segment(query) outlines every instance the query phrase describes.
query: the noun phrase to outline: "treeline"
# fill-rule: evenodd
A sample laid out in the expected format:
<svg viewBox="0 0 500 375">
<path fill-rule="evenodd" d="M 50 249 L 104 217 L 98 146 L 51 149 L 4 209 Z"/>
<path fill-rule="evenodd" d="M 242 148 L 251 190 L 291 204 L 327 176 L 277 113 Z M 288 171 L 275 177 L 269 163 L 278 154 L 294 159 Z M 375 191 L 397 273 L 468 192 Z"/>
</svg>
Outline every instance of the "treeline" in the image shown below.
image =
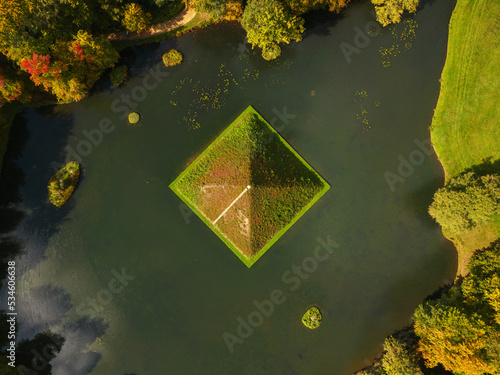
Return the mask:
<svg viewBox="0 0 500 375">
<path fill-rule="evenodd" d="M 140 31 L 155 23 L 171 18 L 184 7 L 181 0 L 0 0 L 0 104 L 17 100 L 24 104 L 41 101 L 66 103 L 82 99 L 105 70 L 113 66 L 120 56 L 104 35 L 121 30 Z M 279 56 L 280 50 L 278 44 L 301 40 L 304 31 L 302 14 L 312 10 L 323 9 L 338 13 L 347 6 L 350 0 L 249 0 L 244 10 L 241 0 L 184 0 L 197 11 L 207 13 L 214 19 L 239 19 L 247 32 L 248 42 L 263 49 L 263 57 L 270 59 Z M 419 0 L 372 0 L 379 20 L 383 25 L 399 22 L 404 11 L 416 12 Z"/>
<path fill-rule="evenodd" d="M 438 299 L 426 301 L 417 308 L 413 318 L 415 324 L 402 334 L 391 336 L 384 341 L 384 354 L 374 365 L 356 374 L 359 375 L 397 375 L 440 374 L 444 373 L 443 368 L 449 373 L 470 375 L 493 374 L 500 374 L 500 240 L 487 248 L 477 251 L 470 261 L 469 266 L 470 273 L 459 283 L 453 286 Z"/>
<path fill-rule="evenodd" d="M 151 23 L 170 18 L 182 8 L 180 0 L 144 0 L 140 1 L 124 0 L 0 0 L 0 101 L 7 102 L 17 100 L 23 103 L 42 100 L 64 102 L 70 102 L 82 99 L 100 76 L 104 70 L 114 65 L 118 58 L 118 53 L 105 38 L 108 33 L 121 30 L 135 31 L 146 28 Z M 43 91 L 50 95 L 40 95 Z"/>
</svg>

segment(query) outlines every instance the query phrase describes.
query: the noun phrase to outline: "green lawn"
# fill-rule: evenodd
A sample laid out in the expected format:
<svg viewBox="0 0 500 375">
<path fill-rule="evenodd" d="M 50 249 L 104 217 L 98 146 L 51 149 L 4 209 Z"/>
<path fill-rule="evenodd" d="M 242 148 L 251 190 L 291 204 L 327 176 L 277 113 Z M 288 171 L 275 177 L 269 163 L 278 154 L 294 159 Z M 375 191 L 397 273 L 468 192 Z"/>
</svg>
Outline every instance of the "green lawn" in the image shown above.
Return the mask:
<svg viewBox="0 0 500 375">
<path fill-rule="evenodd" d="M 482 0 L 459 0 L 451 18 L 447 58 L 442 77 L 442 86 L 431 129 L 431 138 L 438 156 L 443 166 L 447 180 L 474 166 L 481 164 L 490 157 L 492 162 L 500 162 L 500 108 L 498 99 L 500 92 L 500 1 Z M 469 257 L 474 250 L 485 246 L 498 237 L 500 228 L 498 220 L 494 220 L 491 224 L 453 240 L 459 251 L 459 273 L 463 274 Z"/>
</svg>

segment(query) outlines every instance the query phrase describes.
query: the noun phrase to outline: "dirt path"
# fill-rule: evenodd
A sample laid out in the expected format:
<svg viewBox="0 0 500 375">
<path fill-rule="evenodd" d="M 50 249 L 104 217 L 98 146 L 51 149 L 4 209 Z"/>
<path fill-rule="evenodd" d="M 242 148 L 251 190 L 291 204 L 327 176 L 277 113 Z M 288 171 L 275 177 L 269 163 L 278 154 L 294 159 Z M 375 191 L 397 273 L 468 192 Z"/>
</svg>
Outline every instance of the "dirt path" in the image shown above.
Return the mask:
<svg viewBox="0 0 500 375">
<path fill-rule="evenodd" d="M 214 225 L 215 225 L 220 218 L 223 217 L 226 212 L 242 197 L 251 187 L 249 184 L 238 197 L 222 212 L 216 220 L 211 223 Z"/>
<path fill-rule="evenodd" d="M 109 35 L 107 39 L 111 41 L 117 41 L 136 40 L 143 39 L 168 32 L 180 27 L 186 24 L 193 19 L 197 12 L 192 9 L 185 9 L 175 17 L 160 24 L 154 25 L 146 30 L 139 32 L 133 32 L 128 34 L 125 32 L 114 33 Z"/>
</svg>

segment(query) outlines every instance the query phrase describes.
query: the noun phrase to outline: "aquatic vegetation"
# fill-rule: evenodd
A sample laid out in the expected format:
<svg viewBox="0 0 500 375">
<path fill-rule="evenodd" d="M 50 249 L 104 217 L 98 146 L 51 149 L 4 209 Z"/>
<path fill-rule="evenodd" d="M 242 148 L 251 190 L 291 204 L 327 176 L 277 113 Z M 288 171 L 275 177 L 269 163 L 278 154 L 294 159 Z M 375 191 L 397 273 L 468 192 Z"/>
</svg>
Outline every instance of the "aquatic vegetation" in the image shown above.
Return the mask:
<svg viewBox="0 0 500 375">
<path fill-rule="evenodd" d="M 381 62 L 384 67 L 389 67 L 391 58 L 396 56 L 400 54 L 401 52 L 406 51 L 412 48 L 414 40 L 416 39 L 416 28 L 418 27 L 418 23 L 411 19 L 403 22 L 400 26 L 393 26 L 391 29 L 391 33 L 395 40 L 392 45 L 388 48 L 381 47 L 379 51 L 381 55 Z"/>
<path fill-rule="evenodd" d="M 174 66 L 178 65 L 183 62 L 183 57 L 181 53 L 174 49 L 172 49 L 163 54 L 162 59 L 166 67 Z"/>
<path fill-rule="evenodd" d="M 246 67 L 241 75 L 237 78 L 227 67 L 224 63 L 220 65 L 215 82 L 209 82 L 193 81 L 193 79 L 187 77 L 183 78 L 171 93 L 172 98 L 169 103 L 174 106 L 178 105 L 178 101 L 174 99 L 179 95 L 182 90 L 188 91 L 191 99 L 190 100 L 186 114 L 183 118 L 182 122 L 188 125 L 188 129 L 198 129 L 201 125 L 198 120 L 199 111 L 217 110 L 221 108 L 225 105 L 227 96 L 232 85 L 243 89 L 242 84 L 252 77 L 255 81 L 259 76 L 259 71 L 255 69 L 252 71 Z M 193 99 L 193 93 L 195 96 Z"/>
<path fill-rule="evenodd" d="M 136 112 L 131 112 L 128 116 L 128 120 L 130 124 L 136 124 L 140 119 L 140 115 Z"/>
<path fill-rule="evenodd" d="M 50 202 L 57 207 L 61 207 L 65 204 L 72 194 L 78 182 L 80 174 L 80 167 L 78 162 L 72 161 L 67 164 L 52 176 L 49 181 L 48 187 L 48 194 Z"/>
<path fill-rule="evenodd" d="M 203 82 L 187 77 L 182 78 L 171 92 L 171 98 L 169 102 L 173 106 L 178 106 L 182 92 L 189 95 L 189 103 L 185 105 L 188 107 L 186 114 L 179 123 L 186 125 L 192 130 L 198 129 L 201 125 L 198 120 L 199 115 L 201 111 L 216 110 L 222 108 L 226 103 L 226 99 L 233 88 L 244 89 L 247 81 L 260 79 L 260 71 L 251 65 L 251 68 L 245 68 L 241 71 L 233 73 L 224 62 L 222 63 L 216 76 L 213 81 Z M 266 88 L 272 85 L 284 85 L 288 78 L 286 73 L 292 65 L 292 61 L 288 61 L 278 64 L 271 63 L 270 73 L 265 83 Z M 247 52 L 238 58 L 248 61 L 249 57 Z"/>
<path fill-rule="evenodd" d="M 369 121 L 367 115 L 369 111 L 365 108 L 368 104 L 368 94 L 366 90 L 361 91 L 356 91 L 354 101 L 358 104 L 360 108 L 360 112 L 356 113 L 356 119 L 361 120 L 362 124 L 364 125 L 362 129 L 363 132 L 367 131 L 372 127 L 369 125 Z M 373 104 L 377 107 L 381 105 L 379 101 L 375 101 Z"/>
<path fill-rule="evenodd" d="M 322 321 L 322 315 L 320 311 L 317 307 L 310 307 L 303 316 L 302 318 L 302 322 L 306 327 L 311 329 L 315 329 L 319 327 Z"/>
<path fill-rule="evenodd" d="M 171 189 L 216 233 L 237 256 L 249 267 L 254 263 L 328 190 L 329 186 L 279 135 L 253 108 L 249 107 L 170 185 Z"/>
</svg>

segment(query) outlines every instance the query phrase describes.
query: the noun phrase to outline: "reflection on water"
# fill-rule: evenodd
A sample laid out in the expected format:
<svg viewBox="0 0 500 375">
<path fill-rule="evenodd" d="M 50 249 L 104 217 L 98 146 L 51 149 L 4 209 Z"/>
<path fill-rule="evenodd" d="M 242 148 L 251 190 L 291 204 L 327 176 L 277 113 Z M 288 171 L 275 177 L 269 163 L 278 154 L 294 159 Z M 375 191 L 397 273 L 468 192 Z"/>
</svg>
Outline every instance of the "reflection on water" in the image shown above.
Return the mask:
<svg viewBox="0 0 500 375">
<path fill-rule="evenodd" d="M 18 258 L 18 306 L 21 338 L 43 341 L 37 334 L 46 331 L 65 340 L 52 339 L 57 349 L 49 359 L 53 374 L 144 374 L 347 374 L 364 366 L 378 351 L 384 337 L 407 323 L 412 311 L 425 296 L 455 276 L 455 254 L 425 211 L 435 190 L 444 178 L 434 154 L 426 156 L 392 191 L 385 178 L 386 172 L 397 172 L 400 161 L 415 149 L 415 141 L 428 140 L 428 130 L 439 89 L 439 80 L 446 52 L 447 26 L 454 2 L 428 2 L 415 17 L 380 31 L 348 63 L 339 46 L 343 43 L 354 45 L 356 30 L 373 21 L 370 4 L 354 4 L 343 15 L 311 14 L 303 42 L 285 46 L 279 61 L 266 62 L 245 43 L 243 30 L 234 22 L 219 24 L 177 39 L 127 50 L 124 59 L 131 64 L 131 80 L 122 88 L 112 90 L 106 82 L 87 99 L 75 104 L 26 111 L 16 121 L 2 181 L 2 259 Z M 243 109 L 252 104 L 333 188 L 292 227 L 252 269 L 248 270 L 202 222 L 192 215 L 187 221 L 181 203 L 167 186 Z M 82 180 L 69 203 L 60 210 L 48 204 L 46 185 L 56 163 L 61 163 L 75 150 L 83 166 Z M 255 310 L 255 301 L 267 300 L 275 288 L 286 290 L 286 299 L 230 354 L 223 338 L 224 332 L 237 332 L 238 324 Z M 292 289 L 282 279 L 282 274 L 308 264 L 303 261 L 313 256 L 317 238 L 329 237 L 339 245 L 329 257 L 300 280 L 300 288 Z M 141 99 L 137 97 L 145 77 L 161 63 L 161 55 L 172 46 L 180 50 L 186 58 Z M 310 332 L 301 325 L 300 317 L 311 304 L 319 306 L 324 316 L 320 329 Z M 135 96 L 132 109 L 142 114 L 140 127 L 130 127 L 115 108 Z M 114 129 L 95 139 L 87 136 L 105 120 Z M 380 54 L 397 43 L 397 53 Z"/>
</svg>

